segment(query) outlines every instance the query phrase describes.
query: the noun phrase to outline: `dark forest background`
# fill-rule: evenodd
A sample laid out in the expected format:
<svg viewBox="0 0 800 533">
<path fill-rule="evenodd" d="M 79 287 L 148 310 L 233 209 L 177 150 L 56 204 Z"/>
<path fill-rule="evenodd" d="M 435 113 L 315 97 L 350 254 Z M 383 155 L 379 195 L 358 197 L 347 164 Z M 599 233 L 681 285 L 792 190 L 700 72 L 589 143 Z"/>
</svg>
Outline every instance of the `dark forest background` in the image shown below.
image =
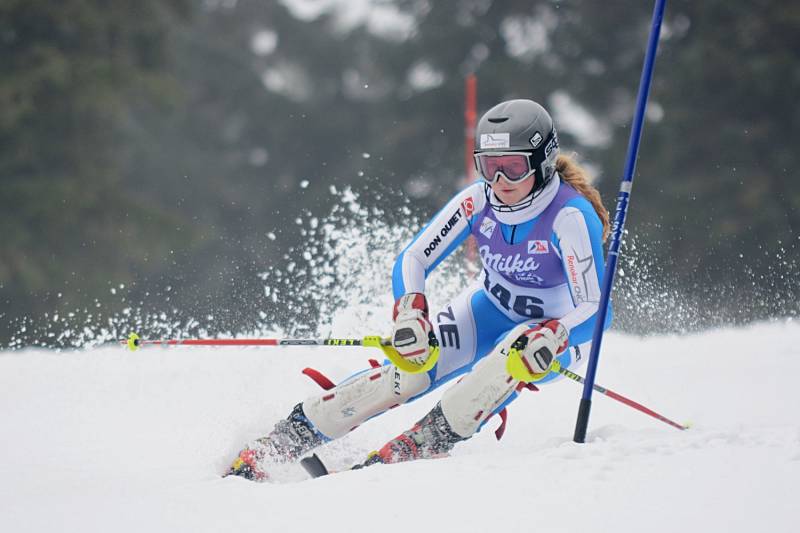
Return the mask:
<svg viewBox="0 0 800 533">
<path fill-rule="evenodd" d="M 303 248 L 300 233 L 285 228 L 297 213 L 326 213 L 335 199 L 329 188 L 351 186 L 365 200 L 385 194 L 424 219 L 457 189 L 464 174 L 464 78 L 470 73 L 477 75 L 479 113 L 502 99 L 528 96 L 550 108 L 560 127 L 562 146 L 590 165 L 609 210 L 614 208 L 652 10 L 651 1 L 389 0 L 354 2 L 331 0 L 58 0 L 0 0 L 0 344 L 55 343 L 52 330 L 36 325 L 73 312 L 101 321 L 131 303 L 154 312 L 170 307 L 190 316 L 210 316 L 207 334 L 253 328 L 275 305 L 266 298 L 258 272 Z M 619 327 L 634 331 L 669 330 L 798 314 L 800 195 L 793 172 L 800 167 L 800 3 L 787 0 L 673 0 L 668 3 L 628 223 L 628 259 L 619 289 Z M 644 311 L 636 299 L 643 283 L 657 293 L 658 304 Z M 688 326 L 658 310 L 690 306 Z M 401 211 L 387 210 L 388 222 L 403 223 Z M 293 316 L 268 313 L 268 319 L 293 322 Z"/>
</svg>

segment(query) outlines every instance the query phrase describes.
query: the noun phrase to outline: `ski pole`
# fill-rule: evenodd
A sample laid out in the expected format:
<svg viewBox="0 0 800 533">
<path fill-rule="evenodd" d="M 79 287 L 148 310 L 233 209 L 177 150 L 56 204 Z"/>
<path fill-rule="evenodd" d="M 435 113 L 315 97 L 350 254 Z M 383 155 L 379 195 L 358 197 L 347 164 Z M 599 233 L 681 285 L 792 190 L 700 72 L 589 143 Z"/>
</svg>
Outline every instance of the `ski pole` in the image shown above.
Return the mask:
<svg viewBox="0 0 800 533">
<path fill-rule="evenodd" d="M 628 398 L 594 383 L 592 383 L 592 389 L 597 392 L 631 407 L 654 418 L 670 425 L 678 429 L 683 430 L 689 429 L 690 425 L 681 424 L 677 423 L 654 411 Z M 567 369 L 558 366 L 557 372 L 562 375 L 580 384 L 586 384 L 586 380 L 579 375 Z"/>
<path fill-rule="evenodd" d="M 423 365 L 418 365 L 402 357 L 393 347 L 390 339 L 386 339 L 379 336 L 366 336 L 362 338 L 293 339 L 289 338 L 251 338 L 229 339 L 170 339 L 152 340 L 142 339 L 135 333 L 131 333 L 126 341 L 121 339 L 118 343 L 126 345 L 132 352 L 146 345 L 153 345 L 165 347 L 170 346 L 300 346 L 356 346 L 373 347 L 381 349 L 388 359 L 401 370 L 411 373 L 421 373 L 431 369 L 437 363 L 440 350 L 438 345 L 431 350 L 431 354 Z"/>
<path fill-rule="evenodd" d="M 133 332 L 128 339 L 119 341 L 120 343 L 128 346 L 132 351 L 147 345 L 168 346 L 289 346 L 293 345 L 314 346 L 375 346 L 377 342 L 384 346 L 391 346 L 391 340 L 371 336 L 362 338 L 322 339 L 260 338 L 210 339 L 170 339 L 150 340 L 142 339 Z"/>
</svg>

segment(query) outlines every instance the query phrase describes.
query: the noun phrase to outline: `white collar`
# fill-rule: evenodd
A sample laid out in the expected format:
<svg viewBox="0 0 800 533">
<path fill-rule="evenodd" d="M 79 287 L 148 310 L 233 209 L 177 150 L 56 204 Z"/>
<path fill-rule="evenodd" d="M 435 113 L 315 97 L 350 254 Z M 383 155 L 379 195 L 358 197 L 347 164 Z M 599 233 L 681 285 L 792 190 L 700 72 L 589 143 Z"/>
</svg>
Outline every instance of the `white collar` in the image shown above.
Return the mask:
<svg viewBox="0 0 800 533">
<path fill-rule="evenodd" d="M 531 220 L 543 212 L 549 205 L 558 193 L 561 179 L 556 172 L 550 181 L 536 198 L 534 198 L 530 205 L 515 211 L 503 211 L 493 210 L 493 214 L 502 224 L 515 225 Z M 490 189 L 489 192 L 491 204 L 503 204 Z"/>
</svg>

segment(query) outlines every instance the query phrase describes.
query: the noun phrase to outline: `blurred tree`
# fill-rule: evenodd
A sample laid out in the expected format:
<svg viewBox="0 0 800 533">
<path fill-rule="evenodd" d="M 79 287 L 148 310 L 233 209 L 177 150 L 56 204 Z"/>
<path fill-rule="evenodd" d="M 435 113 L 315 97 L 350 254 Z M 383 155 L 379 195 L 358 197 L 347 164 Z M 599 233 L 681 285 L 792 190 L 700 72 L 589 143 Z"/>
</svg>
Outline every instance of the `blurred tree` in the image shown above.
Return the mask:
<svg viewBox="0 0 800 533">
<path fill-rule="evenodd" d="M 627 145 L 652 3 L 539 0 L 433 2 L 429 0 L 310 1 L 208 0 L 189 9 L 189 1 L 101 2 L 70 0 L 59 3 L 0 0 L 0 173 L 3 189 L 0 295 L 15 315 L 53 307 L 43 293 L 71 291 L 101 299 L 110 279 L 138 285 L 131 299 L 173 288 L 163 301 L 187 317 L 211 315 L 218 331 L 255 328 L 260 311 L 269 308 L 258 273 L 293 260 L 304 251 L 306 233 L 294 220 L 330 210 L 329 186 L 354 186 L 368 205 L 414 199 L 415 214 L 425 218 L 458 188 L 463 170 L 463 77 L 477 73 L 480 111 L 507 97 L 533 98 L 545 104 L 556 118 L 564 150 L 577 152 L 595 174 L 611 209 Z M 754 314 L 728 291 L 732 284 L 784 294 L 783 304 L 771 299 L 759 313 L 797 313 L 797 288 L 786 273 L 797 273 L 798 189 L 788 181 L 797 161 L 798 111 L 800 8 L 778 0 L 693 2 L 673 0 L 667 10 L 628 228 L 640 238 L 640 269 L 670 291 L 681 285 L 697 297 L 698 317 Z M 296 301 L 285 277 L 281 300 L 293 304 L 269 316 L 288 325 L 314 317 L 314 303 Z M 402 210 L 388 209 L 388 221 L 406 222 Z"/>
<path fill-rule="evenodd" d="M 770 282 L 780 281 L 781 257 L 786 249 L 797 261 L 800 224 L 800 189 L 793 185 L 792 170 L 799 163 L 796 147 L 800 142 L 800 110 L 795 102 L 800 91 L 800 4 L 770 0 L 751 2 L 728 2 L 718 0 L 706 2 L 674 2 L 667 26 L 665 51 L 659 63 L 650 116 L 639 172 L 643 175 L 635 209 L 636 218 L 658 205 L 646 218 L 658 224 L 648 225 L 648 236 L 665 244 L 662 256 L 694 274 L 701 271 L 715 286 L 752 269 L 770 278 Z"/>
<path fill-rule="evenodd" d="M 141 254 L 141 238 L 147 232 L 149 249 L 166 248 L 174 237 L 172 215 L 152 208 L 144 199 L 126 195 L 120 190 L 121 164 L 119 153 L 131 100 L 156 97 L 168 81 L 166 70 L 168 25 L 174 16 L 184 16 L 188 10 L 187 0 L 110 2 L 71 0 L 53 3 L 41 0 L 1 0 L 0 5 L 0 175 L 4 208 L 0 211 L 0 286 L 5 307 L 19 313 L 50 309 L 59 292 L 75 304 L 101 294 L 110 280 L 129 280 L 133 268 L 156 269 L 159 264 L 147 264 L 147 254 Z"/>
</svg>

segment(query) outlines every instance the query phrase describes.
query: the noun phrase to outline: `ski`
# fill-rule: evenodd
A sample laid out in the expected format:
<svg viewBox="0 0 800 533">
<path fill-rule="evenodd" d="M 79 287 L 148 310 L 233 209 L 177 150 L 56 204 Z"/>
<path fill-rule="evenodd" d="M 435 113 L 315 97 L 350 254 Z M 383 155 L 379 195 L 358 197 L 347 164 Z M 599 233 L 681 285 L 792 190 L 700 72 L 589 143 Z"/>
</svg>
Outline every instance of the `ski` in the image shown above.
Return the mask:
<svg viewBox="0 0 800 533">
<path fill-rule="evenodd" d="M 301 465 L 312 478 L 318 478 L 323 476 L 330 475 L 329 471 L 321 460 L 316 454 L 313 454 L 309 457 L 303 458 L 300 462 Z"/>
<path fill-rule="evenodd" d="M 313 454 L 309 457 L 303 458 L 300 462 L 301 465 L 312 478 L 316 478 L 345 471 L 354 470 L 358 470 L 376 464 L 384 464 L 378 452 L 374 451 L 369 454 L 366 460 L 362 463 L 358 463 L 344 470 L 329 470 L 317 455 Z"/>
</svg>

